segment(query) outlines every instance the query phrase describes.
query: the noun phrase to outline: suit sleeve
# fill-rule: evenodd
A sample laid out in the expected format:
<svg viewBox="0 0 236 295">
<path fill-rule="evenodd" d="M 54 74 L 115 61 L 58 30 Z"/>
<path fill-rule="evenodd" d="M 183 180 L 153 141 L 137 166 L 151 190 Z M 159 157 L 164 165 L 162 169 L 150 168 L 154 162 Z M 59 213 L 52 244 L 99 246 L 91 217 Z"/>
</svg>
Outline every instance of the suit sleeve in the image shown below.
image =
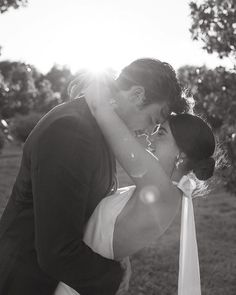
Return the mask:
<svg viewBox="0 0 236 295">
<path fill-rule="evenodd" d="M 122 275 L 122 271 L 119 263 L 105 258 L 93 252 L 83 241 L 83 232 L 85 224 L 85 214 L 88 198 L 89 186 L 96 168 L 96 148 L 85 128 L 81 127 L 74 118 L 65 117 L 54 122 L 43 132 L 35 149 L 32 153 L 31 163 L 32 171 L 32 184 L 33 188 L 34 202 L 36 241 L 36 248 L 39 265 L 46 273 L 59 281 L 62 281 L 73 288 L 81 294 L 114 294 L 118 288 Z"/>
</svg>

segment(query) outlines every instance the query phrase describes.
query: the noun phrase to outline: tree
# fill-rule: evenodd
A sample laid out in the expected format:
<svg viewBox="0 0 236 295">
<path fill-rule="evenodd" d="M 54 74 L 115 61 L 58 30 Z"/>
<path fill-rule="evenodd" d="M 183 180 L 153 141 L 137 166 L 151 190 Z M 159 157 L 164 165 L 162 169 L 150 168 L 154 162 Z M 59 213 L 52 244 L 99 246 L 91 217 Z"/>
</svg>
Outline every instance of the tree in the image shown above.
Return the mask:
<svg viewBox="0 0 236 295">
<path fill-rule="evenodd" d="M 224 67 L 218 67 L 215 69 L 209 69 L 204 66 L 200 67 L 188 66 L 183 66 L 178 71 L 178 76 L 182 84 L 189 89 L 194 96 L 196 102 L 196 106 L 195 108 L 197 112 L 202 113 L 203 112 L 208 118 L 212 125 L 215 130 L 223 126 L 223 124 L 232 125 L 236 125 L 236 118 L 234 115 L 236 112 L 236 103 L 235 99 L 236 89 L 236 73 L 227 71 Z"/>
<path fill-rule="evenodd" d="M 3 13 L 7 11 L 11 8 L 17 9 L 22 6 L 26 6 L 28 2 L 27 0 L 0 0 L 0 13 Z"/>
<path fill-rule="evenodd" d="M 236 50 L 236 0 L 206 0 L 202 3 L 198 4 L 195 2 L 191 2 L 190 5 L 192 21 L 193 21 L 190 31 L 192 35 L 193 40 L 201 40 L 203 43 L 203 49 L 207 50 L 208 53 L 216 52 L 220 58 L 227 57 L 231 57 L 235 66 Z"/>
<path fill-rule="evenodd" d="M 9 119 L 18 114 L 25 115 L 32 111 L 36 112 L 45 113 L 58 104 L 64 101 L 68 100 L 67 91 L 67 86 L 69 82 L 73 77 L 69 69 L 63 67 L 55 66 L 45 75 L 39 72 L 36 68 L 31 65 L 20 62 L 1 61 L 0 64 L 0 116 L 5 119 Z"/>
<path fill-rule="evenodd" d="M 69 81 L 71 81 L 74 77 L 71 72 L 68 68 L 64 66 L 54 65 L 50 70 L 45 76 L 46 79 L 50 81 L 52 86 L 52 90 L 61 98 L 61 101 L 64 101 L 68 99 L 67 94 L 67 88 Z"/>
<path fill-rule="evenodd" d="M 35 84 L 37 88 L 37 96 L 35 99 L 34 104 L 31 109 L 32 110 L 43 114 L 47 112 L 55 106 L 61 103 L 61 94 L 56 92 L 53 92 L 51 82 L 48 80 L 43 76 L 41 76 L 41 78 L 35 82 Z"/>
<path fill-rule="evenodd" d="M 193 40 L 201 40 L 203 43 L 203 49 L 210 53 L 216 52 L 220 58 L 227 57 L 232 61 L 232 69 L 228 70 L 223 67 L 218 67 L 214 70 L 210 70 L 205 67 L 196 68 L 187 66 L 180 69 L 179 74 L 180 79 L 184 85 L 190 87 L 191 90 L 197 103 L 196 107 L 197 111 L 205 113 L 211 123 L 218 131 L 221 140 L 227 148 L 229 158 L 231 162 L 231 167 L 225 171 L 226 186 L 232 191 L 236 193 L 235 181 L 236 183 L 236 64 L 235 60 L 236 56 L 236 4 L 235 0 L 206 0 L 197 5 L 196 1 L 190 3 L 190 7 L 192 19 L 192 25 L 190 30 Z"/>
<path fill-rule="evenodd" d="M 0 71 L 2 78 L 2 82 L 0 85 L 0 96 L 1 114 L 3 118 L 8 118 L 12 117 L 16 113 L 23 114 L 27 114 L 32 107 L 33 107 L 34 101 L 37 96 L 37 90 L 35 86 L 35 79 L 39 79 L 40 73 L 33 67 L 24 63 L 18 62 L 2 61 L 0 64 Z"/>
</svg>

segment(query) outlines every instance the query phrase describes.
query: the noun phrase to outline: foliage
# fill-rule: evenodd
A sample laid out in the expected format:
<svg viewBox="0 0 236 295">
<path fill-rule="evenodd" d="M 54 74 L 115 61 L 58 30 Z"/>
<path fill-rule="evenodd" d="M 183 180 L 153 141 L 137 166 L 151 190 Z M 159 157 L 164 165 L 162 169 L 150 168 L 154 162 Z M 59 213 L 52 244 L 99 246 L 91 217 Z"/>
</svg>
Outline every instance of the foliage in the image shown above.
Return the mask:
<svg viewBox="0 0 236 295">
<path fill-rule="evenodd" d="M 36 125 L 41 118 L 42 116 L 42 114 L 38 113 L 31 113 L 28 115 L 24 115 L 26 116 L 20 115 L 17 116 L 12 120 L 10 128 L 11 132 L 11 133 L 15 138 L 17 140 L 23 143 L 24 143 L 32 130 Z"/>
<path fill-rule="evenodd" d="M 12 128 L 10 128 L 16 138 L 24 143 L 28 135 L 37 122 L 39 117 L 38 113 L 44 114 L 57 105 L 69 99 L 68 98 L 66 93 L 68 81 L 73 79 L 73 76 L 68 68 L 55 66 L 45 75 L 39 72 L 36 68 L 31 65 L 20 62 L 1 61 L 0 64 L 0 118 L 8 121 L 12 121 Z"/>
<path fill-rule="evenodd" d="M 0 116 L 7 119 L 19 114 L 25 115 L 32 111 L 45 113 L 58 104 L 68 99 L 66 95 L 66 88 L 69 80 L 73 79 L 71 72 L 67 69 L 54 66 L 46 75 L 41 74 L 34 66 L 20 62 L 1 61 L 0 64 Z"/>
<path fill-rule="evenodd" d="M 73 77 L 70 70 L 66 67 L 64 66 L 54 65 L 51 69 L 46 75 L 45 78 L 50 81 L 52 86 L 52 90 L 56 93 L 60 95 L 61 99 L 64 101 L 68 99 L 67 92 L 67 88 L 69 81 L 70 81 L 74 78 Z"/>
<path fill-rule="evenodd" d="M 33 81 L 38 78 L 40 75 L 35 68 L 23 63 L 17 62 L 2 61 L 0 64 L 0 69 L 2 80 L 0 91 L 0 103 L 1 113 L 2 117 L 7 118 L 13 117 L 15 113 L 27 114 L 32 107 L 33 107 L 34 101 L 37 96 L 37 90 Z"/>
<path fill-rule="evenodd" d="M 28 2 L 27 0 L 0 0 L 0 13 L 3 13 L 7 11 L 11 8 L 17 9 L 22 6 L 26 6 Z"/>
<path fill-rule="evenodd" d="M 183 85 L 190 90 L 193 95 L 196 102 L 195 112 L 202 114 L 205 116 L 215 130 L 223 146 L 228 152 L 228 157 L 230 161 L 231 167 L 224 170 L 223 176 L 224 176 L 226 186 L 232 191 L 236 191 L 233 184 L 236 178 L 236 102 L 236 73 L 228 71 L 224 67 L 219 67 L 213 70 L 209 70 L 205 66 L 201 67 L 186 66 L 179 69 L 178 74 L 180 80 Z"/>
<path fill-rule="evenodd" d="M 209 53 L 216 52 L 220 58 L 227 57 L 233 58 L 235 65 L 236 51 L 236 4 L 235 0 L 206 0 L 198 4 L 195 2 L 191 2 L 190 6 L 192 21 L 192 25 L 190 31 L 194 40 L 203 40 L 203 48 Z"/>
<path fill-rule="evenodd" d="M 197 112 L 204 112 L 207 116 L 211 123 L 215 129 L 221 127 L 226 124 L 228 126 L 235 126 L 236 122 L 236 73 L 228 71 L 223 67 L 218 67 L 215 69 L 207 69 L 205 66 L 201 67 L 187 66 L 183 66 L 178 71 L 178 75 L 181 82 L 184 86 L 190 89 L 196 101 L 196 108 Z M 227 131 L 228 135 L 233 135 L 233 129 Z"/>
<path fill-rule="evenodd" d="M 33 107 L 30 109 L 37 112 L 45 113 L 49 111 L 52 108 L 61 102 L 61 95 L 53 92 L 51 82 L 46 79 L 42 76 L 35 84 L 38 92 L 37 99 L 36 97 Z"/>
<path fill-rule="evenodd" d="M 197 4 L 195 0 L 190 3 L 190 7 L 192 20 L 192 25 L 190 30 L 193 40 L 201 40 L 203 43 L 203 48 L 209 53 L 216 52 L 220 58 L 227 57 L 232 61 L 232 70 L 227 70 L 223 67 L 219 67 L 213 70 L 209 70 L 205 67 L 198 68 L 189 66 L 181 68 L 179 72 L 180 79 L 182 83 L 190 88 L 196 99 L 197 103 L 196 109 L 200 112 L 204 112 L 213 126 L 218 131 L 220 139 L 226 147 L 230 163 L 230 167 L 224 171 L 225 184 L 229 190 L 235 193 L 236 189 L 235 185 L 236 179 L 236 61 L 236 4 L 235 0 L 205 0 Z"/>
</svg>

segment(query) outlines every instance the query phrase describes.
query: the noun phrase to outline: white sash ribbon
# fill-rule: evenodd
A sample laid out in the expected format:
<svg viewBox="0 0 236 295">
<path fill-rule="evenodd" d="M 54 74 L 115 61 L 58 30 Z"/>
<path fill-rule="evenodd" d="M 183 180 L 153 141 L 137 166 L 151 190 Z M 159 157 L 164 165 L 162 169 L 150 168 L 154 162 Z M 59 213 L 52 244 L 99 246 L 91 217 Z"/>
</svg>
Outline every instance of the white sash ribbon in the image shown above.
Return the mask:
<svg viewBox="0 0 236 295">
<path fill-rule="evenodd" d="M 178 295 L 201 295 L 201 291 L 200 274 L 199 267 L 198 250 L 197 245 L 195 224 L 193 207 L 192 198 L 192 193 L 196 186 L 195 181 L 184 175 L 177 186 L 183 191 L 181 221 L 180 245 L 179 264 L 178 291 Z"/>
</svg>

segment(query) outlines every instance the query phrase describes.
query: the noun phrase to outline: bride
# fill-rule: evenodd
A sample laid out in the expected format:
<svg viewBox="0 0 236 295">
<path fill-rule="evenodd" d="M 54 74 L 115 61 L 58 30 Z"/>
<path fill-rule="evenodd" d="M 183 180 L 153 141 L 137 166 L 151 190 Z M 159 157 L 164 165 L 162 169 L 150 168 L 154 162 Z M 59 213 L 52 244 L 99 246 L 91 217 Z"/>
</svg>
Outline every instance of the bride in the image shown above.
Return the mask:
<svg viewBox="0 0 236 295">
<path fill-rule="evenodd" d="M 134 185 L 118 189 L 116 193 L 103 199 L 98 205 L 90 218 L 84 233 L 84 241 L 92 250 L 107 258 L 121 261 L 153 242 L 165 232 L 177 214 L 182 203 L 181 234 L 180 243 L 180 261 L 178 294 L 183 295 L 187 294 L 200 295 L 200 279 L 192 200 L 192 194 L 197 185 L 189 175 L 190 171 L 198 180 L 206 180 L 213 175 L 215 164 L 213 156 L 215 148 L 215 139 L 211 129 L 206 122 L 199 117 L 191 114 L 170 115 L 167 121 L 160 126 L 157 132 L 149 137 L 152 151 L 147 150 L 139 142 L 116 113 L 116 105 L 110 98 L 110 93 L 107 87 L 99 81 L 95 81 L 88 86 L 84 92 L 86 100 L 94 117 L 99 125 L 117 160 L 133 181 Z M 75 290 L 60 281 L 54 295 L 67 295 L 78 294 Z"/>
</svg>

